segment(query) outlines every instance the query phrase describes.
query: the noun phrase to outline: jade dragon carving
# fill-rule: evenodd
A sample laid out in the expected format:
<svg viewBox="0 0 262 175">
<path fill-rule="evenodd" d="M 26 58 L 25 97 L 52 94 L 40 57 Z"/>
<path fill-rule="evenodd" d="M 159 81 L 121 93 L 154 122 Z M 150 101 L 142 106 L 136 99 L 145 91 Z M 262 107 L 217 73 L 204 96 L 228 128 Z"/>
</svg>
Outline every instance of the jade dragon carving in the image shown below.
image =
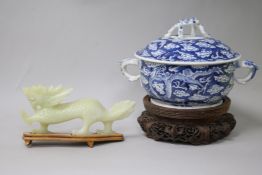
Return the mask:
<svg viewBox="0 0 262 175">
<path fill-rule="evenodd" d="M 93 99 L 85 99 L 72 102 L 68 103 L 63 103 L 64 98 L 69 95 L 72 89 L 65 89 L 61 86 L 55 87 L 33 86 L 28 88 L 24 88 L 24 93 L 27 97 L 30 102 L 35 113 L 34 115 L 30 116 L 25 112 L 21 112 L 22 117 L 24 121 L 28 124 L 32 124 L 34 122 L 40 122 L 40 128 L 32 131 L 34 133 L 48 133 L 48 126 L 51 124 L 56 124 L 68 121 L 74 119 L 79 118 L 83 120 L 83 125 L 81 129 L 76 131 L 71 132 L 74 135 L 87 135 L 91 134 L 89 130 L 91 125 L 97 122 L 102 122 L 104 125 L 104 130 L 99 132 L 102 134 L 109 134 L 114 132 L 112 129 L 112 124 L 114 121 L 123 119 L 129 116 L 134 110 L 135 102 L 128 100 L 122 101 L 115 104 L 108 110 L 98 101 Z"/>
</svg>

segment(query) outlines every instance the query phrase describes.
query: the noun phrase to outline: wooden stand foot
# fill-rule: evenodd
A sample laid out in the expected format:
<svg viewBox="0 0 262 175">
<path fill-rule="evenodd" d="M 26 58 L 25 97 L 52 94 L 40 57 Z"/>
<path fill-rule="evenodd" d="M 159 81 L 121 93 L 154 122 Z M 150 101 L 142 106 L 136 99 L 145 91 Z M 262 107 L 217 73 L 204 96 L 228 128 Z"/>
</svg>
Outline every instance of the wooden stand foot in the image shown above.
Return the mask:
<svg viewBox="0 0 262 175">
<path fill-rule="evenodd" d="M 87 145 L 91 148 L 93 148 L 94 142 L 93 141 L 89 141 L 88 143 L 87 141 Z"/>
<path fill-rule="evenodd" d="M 32 143 L 32 141 L 30 140 L 24 140 L 24 142 L 26 146 L 30 146 Z"/>
</svg>

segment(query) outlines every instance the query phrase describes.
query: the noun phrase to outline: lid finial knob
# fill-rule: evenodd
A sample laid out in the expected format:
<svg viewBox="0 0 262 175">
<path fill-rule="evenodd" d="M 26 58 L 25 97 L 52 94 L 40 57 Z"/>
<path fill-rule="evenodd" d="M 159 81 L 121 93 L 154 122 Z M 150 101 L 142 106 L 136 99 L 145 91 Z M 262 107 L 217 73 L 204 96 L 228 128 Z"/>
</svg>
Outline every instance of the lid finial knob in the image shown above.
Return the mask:
<svg viewBox="0 0 262 175">
<path fill-rule="evenodd" d="M 186 18 L 182 20 L 179 20 L 179 22 L 170 28 L 167 33 L 164 37 L 168 39 L 177 28 L 177 37 L 180 38 L 184 38 L 185 36 L 184 31 L 184 27 L 190 27 L 191 33 L 186 35 L 190 37 L 196 37 L 196 32 L 199 31 L 201 35 L 203 35 L 205 37 L 209 37 L 209 35 L 205 32 L 204 28 L 200 23 L 198 19 L 194 17 L 190 17 L 192 18 Z"/>
</svg>

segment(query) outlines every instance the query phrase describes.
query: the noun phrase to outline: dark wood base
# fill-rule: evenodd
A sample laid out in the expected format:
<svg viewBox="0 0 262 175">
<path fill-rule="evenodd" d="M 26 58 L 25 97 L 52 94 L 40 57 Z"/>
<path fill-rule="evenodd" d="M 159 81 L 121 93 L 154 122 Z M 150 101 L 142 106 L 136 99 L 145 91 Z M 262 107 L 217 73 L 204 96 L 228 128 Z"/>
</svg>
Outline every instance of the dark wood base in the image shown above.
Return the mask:
<svg viewBox="0 0 262 175">
<path fill-rule="evenodd" d="M 236 124 L 236 120 L 234 119 L 233 115 L 227 112 L 229 108 L 230 104 L 230 100 L 227 96 L 221 105 L 215 107 L 200 109 L 178 109 L 161 107 L 153 104 L 150 102 L 150 98 L 147 95 L 144 99 L 144 103 L 146 110 L 141 115 L 138 119 L 140 125 L 148 137 L 158 141 L 162 141 L 184 143 L 196 145 L 204 144 L 208 144 L 223 138 L 229 134 L 232 131 Z"/>
</svg>

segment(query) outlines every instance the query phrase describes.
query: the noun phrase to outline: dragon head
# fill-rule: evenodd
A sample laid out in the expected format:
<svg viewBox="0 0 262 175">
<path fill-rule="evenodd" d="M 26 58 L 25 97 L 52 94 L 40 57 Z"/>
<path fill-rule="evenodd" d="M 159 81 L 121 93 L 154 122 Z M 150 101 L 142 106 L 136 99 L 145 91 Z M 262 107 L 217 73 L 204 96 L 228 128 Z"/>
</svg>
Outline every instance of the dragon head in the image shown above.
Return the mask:
<svg viewBox="0 0 262 175">
<path fill-rule="evenodd" d="M 69 95 L 72 90 L 73 89 L 66 89 L 61 86 L 54 87 L 52 86 L 48 87 L 40 85 L 35 85 L 37 86 L 28 87 L 24 88 L 23 91 L 25 95 L 28 99 L 32 106 L 32 107 L 35 111 L 54 106 L 63 102 L 64 98 Z"/>
</svg>

